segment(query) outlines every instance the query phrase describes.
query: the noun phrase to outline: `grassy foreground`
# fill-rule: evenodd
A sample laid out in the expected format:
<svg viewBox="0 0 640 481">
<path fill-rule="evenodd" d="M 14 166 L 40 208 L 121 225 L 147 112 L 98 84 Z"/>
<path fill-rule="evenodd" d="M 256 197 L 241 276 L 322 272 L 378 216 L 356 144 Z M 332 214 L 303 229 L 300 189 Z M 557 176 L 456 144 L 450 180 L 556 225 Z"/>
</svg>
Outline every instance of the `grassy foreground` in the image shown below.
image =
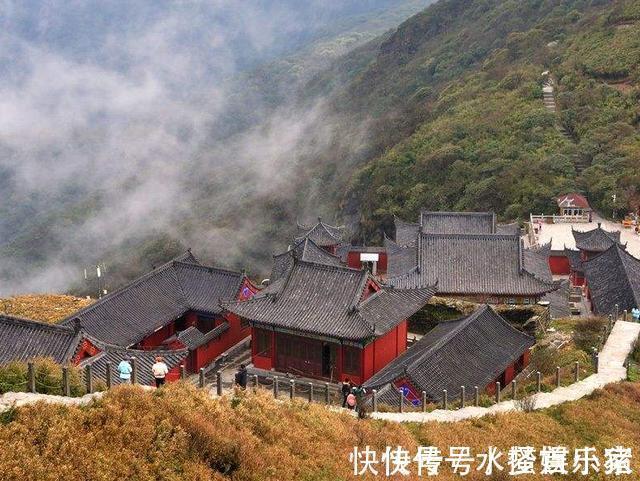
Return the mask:
<svg viewBox="0 0 640 481">
<path fill-rule="evenodd" d="M 542 445 L 593 446 L 601 450 L 618 444 L 633 448 L 635 455 L 640 447 L 640 409 L 640 383 L 623 383 L 595 393 L 590 398 L 537 413 L 516 413 L 451 424 L 400 425 L 372 420 L 361 420 L 329 411 L 319 405 L 275 403 L 267 393 L 242 395 L 220 401 L 210 399 L 203 392 L 182 384 L 175 384 L 153 394 L 131 386 L 114 389 L 103 399 L 88 407 L 72 407 L 42 404 L 9 410 L 0 416 L 0 472 L 4 481 L 129 480 L 325 480 L 330 481 L 354 479 L 348 456 L 354 445 L 369 445 L 381 452 L 385 446 L 400 445 L 414 452 L 417 445 L 435 445 L 447 450 L 449 446 L 469 446 L 478 454 L 493 445 L 505 451 L 513 445 L 531 445 L 539 449 Z M 479 473 L 473 473 L 464 479 L 514 479 L 504 474 L 488 477 Z M 449 475 L 449 466 L 443 465 L 444 473 L 434 479 L 462 479 Z M 540 477 L 519 476 L 519 479 L 545 479 Z M 603 476 L 580 479 L 608 479 Z M 634 458 L 634 471 L 640 467 Z M 559 479 L 578 479 L 572 475 Z M 418 479 L 411 476 L 401 479 Z"/>
</svg>

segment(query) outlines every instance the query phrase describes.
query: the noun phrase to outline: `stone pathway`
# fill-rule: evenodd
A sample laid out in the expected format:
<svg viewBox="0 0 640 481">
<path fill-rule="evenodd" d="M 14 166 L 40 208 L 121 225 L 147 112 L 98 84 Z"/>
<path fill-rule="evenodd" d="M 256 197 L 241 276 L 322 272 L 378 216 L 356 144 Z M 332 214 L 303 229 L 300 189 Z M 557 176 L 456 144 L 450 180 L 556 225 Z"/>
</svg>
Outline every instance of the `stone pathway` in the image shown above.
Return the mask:
<svg viewBox="0 0 640 481">
<path fill-rule="evenodd" d="M 633 229 L 623 227 L 621 223 L 603 219 L 594 214 L 592 223 L 570 223 L 544 224 L 542 229 L 537 236 L 537 241 L 541 245 L 551 242 L 551 250 L 563 250 L 565 246 L 570 249 L 575 249 L 575 240 L 571 232 L 572 228 L 579 231 L 588 231 L 597 228 L 597 223 L 600 222 L 604 230 L 611 231 L 621 231 L 621 242 L 627 244 L 627 251 L 636 258 L 640 258 L 640 236 L 636 235 Z"/>
<path fill-rule="evenodd" d="M 12 407 L 18 407 L 39 402 L 55 403 L 67 405 L 83 405 L 102 396 L 102 392 L 84 396 L 82 397 L 68 397 L 53 395 L 28 393 L 22 392 L 11 392 L 0 396 L 0 413 Z"/>
<path fill-rule="evenodd" d="M 640 333 L 640 323 L 617 321 L 599 357 L 600 361 L 599 372 L 569 386 L 558 388 L 551 392 L 535 394 L 535 409 L 540 409 L 579 399 L 608 384 L 626 379 L 626 370 L 624 363 Z M 472 406 L 456 410 L 436 410 L 429 413 L 414 412 L 406 413 L 371 413 L 373 418 L 399 422 L 452 422 L 494 414 L 516 411 L 519 409 L 515 401 L 505 401 L 487 408 L 477 407 Z"/>
<path fill-rule="evenodd" d="M 551 112 L 556 113 L 556 105 L 555 100 L 553 83 L 550 79 L 544 82 L 543 89 L 543 102 L 545 107 Z"/>
<path fill-rule="evenodd" d="M 543 93 L 543 103 L 546 109 L 551 113 L 556 114 L 558 110 L 555 94 L 555 81 L 548 71 L 542 73 L 545 78 L 542 89 Z M 576 155 L 577 156 L 573 156 L 573 163 L 577 173 L 579 174 L 588 166 L 582 158 Z M 556 126 L 557 130 L 570 141 L 575 142 L 560 121 L 557 117 Z"/>
</svg>

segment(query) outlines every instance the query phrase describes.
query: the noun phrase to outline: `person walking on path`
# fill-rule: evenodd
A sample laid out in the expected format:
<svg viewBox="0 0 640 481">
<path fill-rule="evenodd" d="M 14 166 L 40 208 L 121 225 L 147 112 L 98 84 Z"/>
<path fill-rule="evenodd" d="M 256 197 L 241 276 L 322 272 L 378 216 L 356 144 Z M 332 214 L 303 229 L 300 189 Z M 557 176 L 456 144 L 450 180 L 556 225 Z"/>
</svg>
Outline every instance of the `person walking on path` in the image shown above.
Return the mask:
<svg viewBox="0 0 640 481">
<path fill-rule="evenodd" d="M 152 367 L 152 372 L 155 380 L 156 388 L 160 388 L 161 386 L 165 384 L 166 376 L 169 371 L 168 367 L 164 361 L 162 357 L 158 356 L 155 362 Z"/>
<path fill-rule="evenodd" d="M 240 364 L 239 370 L 236 372 L 235 377 L 235 384 L 242 388 L 242 389 L 246 389 L 247 383 L 247 377 L 248 375 L 246 367 L 244 364 Z"/>
<path fill-rule="evenodd" d="M 120 384 L 127 384 L 131 382 L 131 375 L 133 370 L 130 362 L 128 358 L 124 358 L 119 364 L 117 368 L 119 374 Z"/>
<path fill-rule="evenodd" d="M 349 378 L 344 378 L 346 379 L 342 382 L 341 389 L 341 393 L 343 398 L 342 407 L 345 408 L 347 404 L 347 397 L 351 391 L 352 387 Z"/>
<path fill-rule="evenodd" d="M 363 403 L 366 392 L 365 388 L 360 385 L 353 389 L 353 394 L 355 395 L 356 401 L 356 411 L 359 412 L 364 408 Z"/>
</svg>

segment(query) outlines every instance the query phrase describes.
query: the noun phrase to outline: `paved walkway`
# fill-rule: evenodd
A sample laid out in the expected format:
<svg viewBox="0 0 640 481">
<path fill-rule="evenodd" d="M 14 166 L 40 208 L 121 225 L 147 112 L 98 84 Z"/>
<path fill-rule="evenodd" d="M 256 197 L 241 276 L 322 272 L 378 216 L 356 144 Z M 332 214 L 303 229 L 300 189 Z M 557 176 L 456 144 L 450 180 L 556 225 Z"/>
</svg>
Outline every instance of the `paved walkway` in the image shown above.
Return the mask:
<svg viewBox="0 0 640 481">
<path fill-rule="evenodd" d="M 594 215 L 594 221 L 590 223 L 573 223 L 543 224 L 542 230 L 538 233 L 538 240 L 539 244 L 545 244 L 552 241 L 551 249 L 556 250 L 563 250 L 565 246 L 571 249 L 575 249 L 575 241 L 571 231 L 573 229 L 580 231 L 588 231 L 597 228 L 597 222 L 601 222 L 603 229 L 610 231 L 621 231 L 621 241 L 627 244 L 627 251 L 636 258 L 640 258 L 640 236 L 636 235 L 633 229 L 624 228 L 621 223 L 616 223 L 606 220 L 601 219 Z"/>
<path fill-rule="evenodd" d="M 599 357 L 599 372 L 569 386 L 558 388 L 551 392 L 535 394 L 535 409 L 540 409 L 579 399 L 608 384 L 626 379 L 626 369 L 623 365 L 634 344 L 640 333 L 640 323 L 617 321 Z M 480 417 L 487 415 L 515 411 L 519 409 L 516 403 L 512 401 L 505 401 L 487 408 L 477 407 L 472 406 L 457 410 L 437 410 L 427 413 L 416 412 L 404 413 L 372 413 L 373 418 L 399 422 L 451 422 Z"/>
</svg>

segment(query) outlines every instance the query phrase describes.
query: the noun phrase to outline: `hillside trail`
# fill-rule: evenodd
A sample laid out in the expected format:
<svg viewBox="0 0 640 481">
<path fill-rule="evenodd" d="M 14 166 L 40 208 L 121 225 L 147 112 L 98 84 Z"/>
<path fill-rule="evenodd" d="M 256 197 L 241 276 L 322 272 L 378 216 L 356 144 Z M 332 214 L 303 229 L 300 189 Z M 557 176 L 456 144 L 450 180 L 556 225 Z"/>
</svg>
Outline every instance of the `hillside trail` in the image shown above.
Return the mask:
<svg viewBox="0 0 640 481">
<path fill-rule="evenodd" d="M 571 142 L 575 142 L 575 140 L 566 129 L 563 125 L 560 119 L 556 96 L 556 83 L 552 75 L 547 71 L 542 73 L 544 79 L 542 88 L 543 94 L 543 104 L 547 110 L 556 116 L 556 128 L 561 134 Z M 575 155 L 572 160 L 577 175 L 580 175 L 584 169 L 588 167 L 587 163 L 579 156 Z"/>
</svg>

